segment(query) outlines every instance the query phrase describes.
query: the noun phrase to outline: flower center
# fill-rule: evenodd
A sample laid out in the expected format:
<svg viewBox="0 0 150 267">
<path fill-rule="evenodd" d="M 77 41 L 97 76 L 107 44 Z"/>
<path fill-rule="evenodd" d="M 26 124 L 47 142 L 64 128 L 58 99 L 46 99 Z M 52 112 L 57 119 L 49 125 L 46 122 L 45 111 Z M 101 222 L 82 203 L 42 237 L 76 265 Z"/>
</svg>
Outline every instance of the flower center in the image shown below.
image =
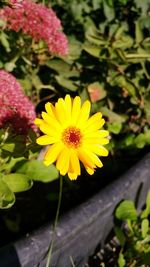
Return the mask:
<svg viewBox="0 0 150 267">
<path fill-rule="evenodd" d="M 66 128 L 62 134 L 62 140 L 64 143 L 65 144 L 70 147 L 76 148 L 80 146 L 81 145 L 82 135 L 80 129 L 79 129 L 75 127 L 70 127 Z"/>
</svg>

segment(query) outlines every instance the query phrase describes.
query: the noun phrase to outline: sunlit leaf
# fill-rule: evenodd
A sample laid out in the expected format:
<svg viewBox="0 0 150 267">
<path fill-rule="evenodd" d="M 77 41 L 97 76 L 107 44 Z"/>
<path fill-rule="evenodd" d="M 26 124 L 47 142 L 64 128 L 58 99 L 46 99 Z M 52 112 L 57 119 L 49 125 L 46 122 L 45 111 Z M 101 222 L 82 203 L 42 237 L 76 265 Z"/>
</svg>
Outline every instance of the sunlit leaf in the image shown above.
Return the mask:
<svg viewBox="0 0 150 267">
<path fill-rule="evenodd" d="M 142 237 L 145 238 L 149 230 L 149 223 L 148 219 L 144 218 L 146 219 L 143 219 L 141 225 Z"/>
<path fill-rule="evenodd" d="M 7 185 L 1 178 L 0 181 L 0 207 L 1 209 L 5 209 L 9 208 L 14 204 L 15 200 L 15 196 L 14 194 Z"/>
<path fill-rule="evenodd" d="M 2 178 L 3 180 L 7 185 L 10 189 L 11 191 L 16 193 L 18 192 L 22 192 L 28 190 L 32 187 L 33 183 L 31 179 L 26 175 L 18 173 L 11 173 L 13 174 L 4 175 Z"/>
<path fill-rule="evenodd" d="M 135 208 L 135 206 L 133 202 L 134 201 L 126 200 L 122 202 L 121 202 L 117 208 L 115 214 L 118 219 L 123 220 L 136 220 L 137 218 L 137 212 Z"/>
<path fill-rule="evenodd" d="M 144 210 L 143 210 L 141 214 L 141 218 L 147 218 L 149 216 L 150 212 L 150 190 L 149 190 L 147 195 L 146 202 L 146 206 Z"/>
<path fill-rule="evenodd" d="M 27 162 L 20 167 L 17 171 L 20 173 L 22 173 L 28 175 L 32 180 L 44 182 L 44 183 L 53 181 L 59 177 L 58 171 L 57 171 L 56 167 L 52 164 L 49 166 L 45 166 L 42 161 L 35 160 L 31 160 L 33 161 Z"/>
<path fill-rule="evenodd" d="M 119 267 L 124 267 L 126 264 L 126 262 L 123 254 L 120 252 L 119 254 L 118 263 Z"/>
</svg>

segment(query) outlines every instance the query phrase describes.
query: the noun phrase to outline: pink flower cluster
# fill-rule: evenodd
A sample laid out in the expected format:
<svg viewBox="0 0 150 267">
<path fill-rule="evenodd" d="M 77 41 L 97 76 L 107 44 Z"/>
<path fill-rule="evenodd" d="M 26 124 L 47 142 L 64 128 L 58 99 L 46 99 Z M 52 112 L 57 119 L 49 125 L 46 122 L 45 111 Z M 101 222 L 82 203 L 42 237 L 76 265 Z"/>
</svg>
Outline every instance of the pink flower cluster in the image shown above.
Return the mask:
<svg viewBox="0 0 150 267">
<path fill-rule="evenodd" d="M 10 74 L 3 70 L 0 70 L 0 109 L 1 107 L 0 114 L 0 128 L 4 128 L 8 125 L 12 127 L 12 128 L 15 133 L 27 135 L 29 129 L 31 128 L 34 130 L 36 130 L 35 126 L 33 122 L 36 116 L 33 104 L 32 103 L 28 98 L 28 97 L 24 95 L 22 89 L 20 85 L 12 74 Z"/>
<path fill-rule="evenodd" d="M 33 2 L 32 0 L 11 0 L 10 2 L 12 6 L 7 6 L 0 10 L 0 16 L 6 23 L 6 28 L 13 30 L 17 32 L 21 30 L 25 34 L 29 35 L 36 41 L 44 40 L 47 45 L 50 52 L 55 53 L 61 55 L 66 55 L 68 52 L 68 42 L 66 36 L 61 31 L 61 22 L 57 17 L 53 10 L 48 8 L 42 4 Z"/>
</svg>

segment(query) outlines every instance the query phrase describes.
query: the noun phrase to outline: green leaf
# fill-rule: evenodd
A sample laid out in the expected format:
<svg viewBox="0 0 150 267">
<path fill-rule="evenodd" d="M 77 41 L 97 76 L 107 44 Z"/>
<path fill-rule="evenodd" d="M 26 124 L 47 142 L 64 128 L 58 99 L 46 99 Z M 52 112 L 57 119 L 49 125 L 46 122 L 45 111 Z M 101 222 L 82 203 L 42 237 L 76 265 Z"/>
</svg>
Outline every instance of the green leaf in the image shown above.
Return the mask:
<svg viewBox="0 0 150 267">
<path fill-rule="evenodd" d="M 32 180 L 44 182 L 44 183 L 51 182 L 58 178 L 59 176 L 58 172 L 54 165 L 51 164 L 50 166 L 45 166 L 42 161 L 34 160 L 33 161 L 27 162 L 20 167 L 17 171 L 17 172 L 25 174 L 29 176 Z"/>
<path fill-rule="evenodd" d="M 100 111 L 101 111 L 103 115 L 107 116 L 109 120 L 109 122 L 114 123 L 122 123 L 126 121 L 127 117 L 126 115 L 120 115 L 112 111 L 106 107 L 102 107 L 101 109 L 100 107 Z"/>
<path fill-rule="evenodd" d="M 146 114 L 146 117 L 149 123 L 150 123 L 150 94 L 148 95 L 146 95 L 144 99 L 144 107 L 143 107 Z"/>
<path fill-rule="evenodd" d="M 62 76 L 55 76 L 56 79 L 59 84 L 63 87 L 71 91 L 77 91 L 78 87 L 76 86 L 74 82 Z"/>
<path fill-rule="evenodd" d="M 121 247 L 124 247 L 126 241 L 126 237 L 125 237 L 124 233 L 120 227 L 115 226 L 114 229 L 116 235 L 121 245 Z"/>
<path fill-rule="evenodd" d="M 101 48 L 100 48 L 97 46 L 85 44 L 83 46 L 83 50 L 84 50 L 89 54 L 97 58 L 100 58 L 100 54 Z"/>
<path fill-rule="evenodd" d="M 141 214 L 141 218 L 147 218 L 149 216 L 150 212 L 150 190 L 149 190 L 147 195 L 146 202 L 146 207 Z"/>
<path fill-rule="evenodd" d="M 71 61 L 71 63 L 75 60 L 79 58 L 81 53 L 81 43 L 76 40 L 70 40 L 69 47 L 69 53 L 67 58 L 66 61 L 69 60 L 70 63 Z"/>
<path fill-rule="evenodd" d="M 7 185 L 10 189 L 11 191 L 16 193 L 18 192 L 22 192 L 28 190 L 32 187 L 33 183 L 31 179 L 26 175 L 18 173 L 11 173 L 13 174 L 4 175 L 2 178 L 2 179 Z"/>
<path fill-rule="evenodd" d="M 148 232 L 149 228 L 149 223 L 148 219 L 144 218 L 146 219 L 143 219 L 141 225 L 142 237 L 145 238 Z"/>
<path fill-rule="evenodd" d="M 14 204 L 15 200 L 15 196 L 14 194 L 7 185 L 1 178 L 0 181 L 0 207 L 1 209 L 5 209 L 9 208 Z"/>
<path fill-rule="evenodd" d="M 17 65 L 13 62 L 8 62 L 6 63 L 5 63 L 4 67 L 6 71 L 11 72 L 13 71 L 16 66 Z"/>
<path fill-rule="evenodd" d="M 136 42 L 137 44 L 143 41 L 143 35 L 141 27 L 140 22 L 138 19 L 135 23 L 135 36 Z"/>
<path fill-rule="evenodd" d="M 123 254 L 120 252 L 119 255 L 118 259 L 118 263 L 119 267 L 124 267 L 126 264 L 126 262 Z"/>
<path fill-rule="evenodd" d="M 108 131 L 109 131 L 115 134 L 119 134 L 122 128 L 122 123 L 117 123 L 113 122 L 115 123 L 108 124 Z"/>
<path fill-rule="evenodd" d="M 13 157 L 22 157 L 25 152 L 26 145 L 24 141 L 24 136 L 20 135 L 14 136 L 12 135 L 11 134 L 2 146 L 3 153 L 4 151 L 6 155 L 10 156 L 10 152 L 11 153 Z"/>
<path fill-rule="evenodd" d="M 137 219 L 137 212 L 135 208 L 135 206 L 133 202 L 134 201 L 126 200 L 122 202 L 121 202 L 119 206 L 117 208 L 115 214 L 118 219 L 123 220 L 130 220 L 132 221 Z"/>
<path fill-rule="evenodd" d="M 6 50 L 6 52 L 10 53 L 9 52 L 11 51 L 9 43 L 7 39 L 9 38 L 7 36 L 2 30 L 0 36 L 0 41 L 3 46 Z"/>
<path fill-rule="evenodd" d="M 115 12 L 113 6 L 113 1 L 109 0 L 110 1 L 103 0 L 103 6 L 105 17 L 107 18 L 108 22 L 112 21 L 115 17 Z"/>
<path fill-rule="evenodd" d="M 4 143 L 4 145 L 2 147 L 3 150 L 7 151 L 12 153 L 14 151 L 15 147 L 15 143 Z"/>
<path fill-rule="evenodd" d="M 135 86 L 134 87 L 134 83 L 133 85 L 132 82 L 127 80 L 124 76 L 120 75 L 118 76 L 114 79 L 113 84 L 118 86 L 122 88 L 125 88 L 128 92 L 130 96 L 132 96 L 136 101 L 137 99 L 137 95 L 138 93 Z"/>
<path fill-rule="evenodd" d="M 113 48 L 122 49 L 124 49 L 131 48 L 133 44 L 133 40 L 130 36 L 126 35 L 121 35 L 121 37 L 113 42 Z"/>
<path fill-rule="evenodd" d="M 71 67 L 70 65 L 63 61 L 59 59 L 54 59 L 56 60 L 50 60 L 45 63 L 45 65 L 54 70 L 58 73 L 64 77 L 75 77 L 79 76 L 79 71 L 76 70 Z"/>
<path fill-rule="evenodd" d="M 144 133 L 140 133 L 135 139 L 134 142 L 137 148 L 142 148 L 146 145 L 149 145 L 150 143 L 150 128 L 148 131 L 147 129 Z"/>
</svg>

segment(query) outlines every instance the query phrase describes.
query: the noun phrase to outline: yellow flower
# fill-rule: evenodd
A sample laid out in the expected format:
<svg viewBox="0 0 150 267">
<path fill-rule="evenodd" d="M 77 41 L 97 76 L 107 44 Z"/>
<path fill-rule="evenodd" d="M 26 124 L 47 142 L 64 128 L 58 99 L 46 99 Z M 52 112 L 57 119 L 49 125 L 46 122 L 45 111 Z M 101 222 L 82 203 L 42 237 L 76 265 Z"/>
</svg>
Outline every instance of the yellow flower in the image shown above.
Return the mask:
<svg viewBox="0 0 150 267">
<path fill-rule="evenodd" d="M 44 164 L 48 166 L 56 161 L 56 166 L 62 176 L 67 174 L 71 180 L 77 179 L 77 176 L 81 174 L 80 164 L 79 161 L 82 162 L 87 172 L 91 175 L 93 174 L 96 167 L 102 167 L 103 165 L 101 161 L 98 156 L 107 156 L 108 152 L 104 145 L 109 143 L 108 137 L 109 133 L 107 130 L 100 130 L 105 122 L 100 111 L 89 118 L 91 105 L 89 100 L 85 101 L 82 106 L 80 96 L 76 96 L 72 101 L 70 95 L 66 95 L 65 99 L 59 98 L 54 107 L 49 101 L 45 106 L 46 112 L 42 112 L 42 119 L 35 118 L 35 123 L 40 129 L 44 134 L 44 135 L 36 139 L 39 145 L 50 145 L 44 157 Z"/>
</svg>

